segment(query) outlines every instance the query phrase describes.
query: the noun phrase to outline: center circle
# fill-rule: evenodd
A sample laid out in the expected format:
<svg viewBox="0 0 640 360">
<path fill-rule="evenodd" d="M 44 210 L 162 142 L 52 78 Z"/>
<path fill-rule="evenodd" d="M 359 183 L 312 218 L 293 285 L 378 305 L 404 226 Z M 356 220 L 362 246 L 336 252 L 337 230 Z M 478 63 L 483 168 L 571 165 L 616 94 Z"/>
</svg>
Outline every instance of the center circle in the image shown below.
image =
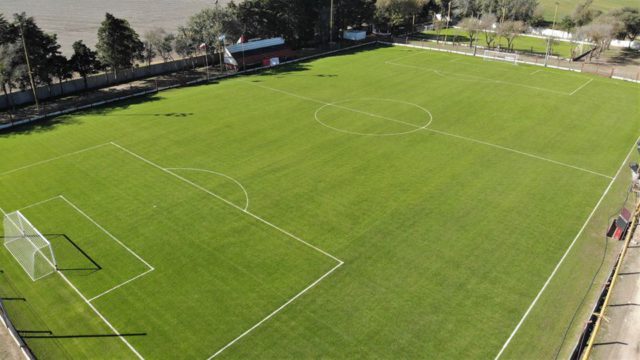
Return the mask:
<svg viewBox="0 0 640 360">
<path fill-rule="evenodd" d="M 319 124 L 333 130 L 354 135 L 369 136 L 388 136 L 408 134 L 427 128 L 433 120 L 432 114 L 426 109 L 414 103 L 398 100 L 382 98 L 357 98 L 337 101 L 323 105 L 316 110 L 314 117 Z"/>
</svg>

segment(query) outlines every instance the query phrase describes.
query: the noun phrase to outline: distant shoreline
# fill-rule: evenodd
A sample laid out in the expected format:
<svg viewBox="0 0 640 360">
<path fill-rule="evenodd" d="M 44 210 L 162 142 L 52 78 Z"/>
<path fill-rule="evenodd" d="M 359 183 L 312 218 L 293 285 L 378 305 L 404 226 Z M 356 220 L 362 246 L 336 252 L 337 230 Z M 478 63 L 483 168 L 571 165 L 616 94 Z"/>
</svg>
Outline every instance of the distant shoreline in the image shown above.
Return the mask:
<svg viewBox="0 0 640 360">
<path fill-rule="evenodd" d="M 0 5 L 0 11 L 7 19 L 11 19 L 14 13 L 23 12 L 35 18 L 36 22 L 45 32 L 57 34 L 62 53 L 68 56 L 72 55 L 72 43 L 80 39 L 94 49 L 97 38 L 97 31 L 107 11 L 117 16 L 127 19 L 138 34 L 142 37 L 145 32 L 155 28 L 160 27 L 170 32 L 175 32 L 179 26 L 185 24 L 189 16 L 208 6 L 213 6 L 214 1 L 209 0 L 67 0 L 44 1 L 40 0 L 1 0 Z M 220 0 L 224 4 L 230 0 Z"/>
</svg>

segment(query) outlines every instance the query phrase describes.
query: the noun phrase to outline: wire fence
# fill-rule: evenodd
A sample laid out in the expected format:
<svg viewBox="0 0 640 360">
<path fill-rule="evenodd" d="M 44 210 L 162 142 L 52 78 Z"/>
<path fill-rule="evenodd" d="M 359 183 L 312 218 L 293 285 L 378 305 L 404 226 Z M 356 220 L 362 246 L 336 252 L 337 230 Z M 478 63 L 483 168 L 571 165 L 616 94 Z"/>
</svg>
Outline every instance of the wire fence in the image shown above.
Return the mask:
<svg viewBox="0 0 640 360">
<path fill-rule="evenodd" d="M 514 53 L 518 54 L 519 63 L 541 66 L 559 69 L 598 75 L 604 77 L 640 83 L 640 67 L 636 66 L 622 65 L 617 66 L 608 64 L 593 63 L 585 61 L 573 61 L 554 56 L 546 57 L 542 55 L 526 52 L 515 51 Z M 467 44 L 452 42 L 446 42 L 426 39 L 418 37 L 408 36 L 391 38 L 388 43 L 414 46 L 416 47 L 452 53 L 474 56 L 482 56 L 485 48 L 479 45 L 471 47 Z M 490 49 L 494 51 L 497 49 Z"/>
<path fill-rule="evenodd" d="M 2 299 L 0 297 L 0 321 L 8 330 L 11 336 L 20 348 L 25 358 L 29 360 L 35 360 L 36 358 L 28 346 L 21 337 L 11 321 L 8 315 Z"/>
</svg>

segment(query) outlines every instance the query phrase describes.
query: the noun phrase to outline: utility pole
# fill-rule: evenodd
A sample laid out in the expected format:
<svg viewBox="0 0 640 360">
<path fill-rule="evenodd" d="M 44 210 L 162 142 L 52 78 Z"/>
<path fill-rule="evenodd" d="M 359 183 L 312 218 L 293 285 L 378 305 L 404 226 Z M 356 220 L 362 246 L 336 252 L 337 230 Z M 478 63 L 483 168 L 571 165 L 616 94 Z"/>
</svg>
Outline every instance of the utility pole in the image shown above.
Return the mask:
<svg viewBox="0 0 640 360">
<path fill-rule="evenodd" d="M 448 13 L 446 22 L 445 33 L 445 37 L 444 41 L 446 45 L 447 39 L 447 32 L 448 30 L 451 13 L 451 4 L 452 0 L 450 0 L 448 4 Z"/>
<path fill-rule="evenodd" d="M 330 39 L 329 43 L 332 44 L 333 44 L 333 37 L 334 17 L 334 0 L 331 0 L 330 3 L 330 25 L 329 23 L 330 31 Z"/>
<path fill-rule="evenodd" d="M 40 110 L 39 106 L 39 102 L 31 69 L 28 52 L 25 39 L 23 27 L 22 20 L 20 20 L 20 32 L 24 53 L 25 59 L 29 76 L 31 86 L 32 90 L 37 111 L 39 112 Z"/>
<path fill-rule="evenodd" d="M 548 42 L 546 52 L 545 61 L 544 66 L 546 67 L 548 63 L 549 56 L 550 56 L 553 31 L 555 31 L 555 27 L 557 14 L 559 2 L 556 2 L 554 17 L 550 35 L 548 39 Z"/>
</svg>

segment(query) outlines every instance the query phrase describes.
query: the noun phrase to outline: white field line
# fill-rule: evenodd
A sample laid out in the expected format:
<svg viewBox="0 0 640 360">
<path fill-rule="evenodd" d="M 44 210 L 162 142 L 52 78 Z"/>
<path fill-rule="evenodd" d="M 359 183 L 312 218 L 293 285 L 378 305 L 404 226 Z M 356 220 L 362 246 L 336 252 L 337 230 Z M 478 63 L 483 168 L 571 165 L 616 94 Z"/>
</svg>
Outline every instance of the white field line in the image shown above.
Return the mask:
<svg viewBox="0 0 640 360">
<path fill-rule="evenodd" d="M 125 344 L 139 359 L 145 359 L 121 334 L 95 307 L 71 282 L 62 272 L 57 272 L 62 278 L 82 299 L 101 319 Z"/>
<path fill-rule="evenodd" d="M 544 70 L 540 69 L 535 71 L 531 73 L 529 74 L 532 75 L 533 75 L 543 71 Z"/>
<path fill-rule="evenodd" d="M 136 276 L 135 276 L 128 280 L 123 282 L 116 286 L 112 287 L 112 288 L 101 293 L 87 300 L 91 302 L 113 291 L 134 281 L 142 277 L 155 270 L 154 268 L 151 268 L 140 274 Z"/>
<path fill-rule="evenodd" d="M 587 169 L 540 156 L 533 154 L 524 152 L 514 149 L 491 143 L 467 137 L 446 132 L 438 130 L 426 128 L 425 130 L 443 135 L 461 139 L 496 148 L 511 152 L 536 159 L 552 163 L 558 165 L 589 173 L 591 174 L 609 179 L 613 179 L 611 176 Z"/>
<path fill-rule="evenodd" d="M 502 355 L 536 304 L 552 280 L 577 241 L 584 231 L 591 220 L 604 199 L 612 187 L 615 181 L 626 164 L 627 161 L 636 147 L 637 142 L 640 141 L 640 136 L 634 144 L 623 161 L 621 165 L 591 212 L 573 240 L 561 258 L 528 308 L 494 359 L 498 360 Z"/>
<path fill-rule="evenodd" d="M 273 88 L 266 86 L 254 83 L 245 81 L 245 83 L 255 86 L 273 91 L 282 93 L 290 96 L 299 98 L 305 100 L 315 102 L 326 106 L 330 106 L 357 113 L 386 120 L 395 122 L 411 126 L 416 127 L 417 125 L 391 118 L 379 115 L 356 109 L 351 108 L 334 103 L 329 103 L 324 101 L 311 98 L 303 96 L 297 94 L 282 90 Z"/>
<path fill-rule="evenodd" d="M 510 85 L 522 87 L 541 91 L 545 91 L 551 93 L 563 95 L 572 95 L 569 93 L 563 92 L 550 89 L 533 86 L 512 82 L 507 81 L 499 80 L 473 75 L 467 74 L 462 75 L 463 76 L 473 78 L 479 81 L 483 81 L 493 83 Z M 443 76 L 447 76 L 451 78 L 456 79 L 457 74 L 437 69 L 430 68 L 419 66 L 395 63 L 395 62 L 386 61 L 385 64 L 403 67 L 423 70 L 442 74 Z"/>
<path fill-rule="evenodd" d="M 111 323 L 100 313 L 97 309 L 73 284 L 62 272 L 56 271 L 60 276 L 81 298 L 94 312 L 112 331 L 121 340 L 140 360 L 145 358 L 131 345 Z M 85 214 L 74 205 L 61 195 L 57 198 L 63 199 L 65 201 L 79 212 L 84 215 L 97 226 L 100 228 L 106 233 L 111 236 L 107 231 Z M 6 212 L 0 208 L 1 212 L 6 215 Z M 113 238 L 118 242 L 118 239 Z M 54 198 L 47 200 L 52 200 L 56 198 Z"/>
<path fill-rule="evenodd" d="M 589 80 L 575 90 L 568 95 L 572 96 L 573 95 L 586 86 L 593 81 L 593 79 L 589 79 Z"/>
<path fill-rule="evenodd" d="M 61 199 L 92 223 L 102 231 L 108 236 L 132 255 L 146 266 L 148 270 L 101 293 L 88 300 L 90 302 L 119 288 L 155 270 L 156 269 L 135 252 L 123 243 L 117 238 L 98 223 L 86 213 L 62 195 L 58 197 Z"/>
<path fill-rule="evenodd" d="M 24 210 L 38 206 L 57 199 L 60 199 L 60 195 L 58 195 L 48 199 L 31 204 L 26 206 L 19 209 L 17 210 L 22 212 Z"/>
<path fill-rule="evenodd" d="M 13 173 L 30 168 L 36 166 L 41 165 L 53 161 L 67 157 L 85 152 L 96 149 L 109 144 L 110 143 L 102 143 L 104 144 L 97 145 L 73 152 L 67 153 L 59 156 L 44 160 L 33 163 L 29 165 L 23 166 L 15 169 L 0 173 L 0 176 L 2 176 Z"/>
<path fill-rule="evenodd" d="M 212 355 L 209 359 L 215 357 L 268 320 L 320 282 L 345 263 L 342 260 L 311 244 L 277 226 L 223 198 L 218 195 L 163 167 L 154 162 L 143 157 L 115 143 L 111 143 L 115 146 L 123 151 L 160 170 L 222 201 L 236 209 L 273 228 L 279 231 L 297 241 L 315 250 L 337 262 L 336 266 L 316 280 L 311 284 L 253 326 Z"/>
<path fill-rule="evenodd" d="M 406 122 L 381 116 L 375 116 L 383 119 L 390 120 L 427 131 L 464 140 L 484 145 L 511 152 L 532 158 L 551 163 L 561 166 L 589 173 L 595 175 L 611 179 L 612 177 L 601 173 L 580 167 L 558 161 L 533 154 L 495 144 L 472 138 L 454 134 L 442 131 L 420 126 Z M 319 100 L 299 95 L 278 89 L 277 89 L 262 85 L 252 84 L 252 85 L 284 94 L 329 106 L 336 106 L 331 103 L 327 103 Z M 344 109 L 353 111 L 353 109 L 343 106 L 337 106 Z M 361 113 L 368 114 L 365 111 Z"/>
<path fill-rule="evenodd" d="M 304 294 L 323 280 L 337 269 L 345 263 L 341 262 L 334 267 L 311 284 L 286 302 L 274 311 L 240 335 L 228 343 L 207 359 L 208 360 L 215 358 L 228 348 L 247 335 L 265 322 L 267 321 L 282 310 L 287 306 Z"/>
<path fill-rule="evenodd" d="M 222 173 L 209 170 L 196 168 L 167 168 L 167 170 L 173 171 L 177 170 L 201 172 L 210 173 L 216 175 L 221 176 L 230 180 L 236 184 L 243 191 L 245 198 L 245 205 L 243 210 L 248 210 L 250 201 L 248 193 L 245 187 L 237 180 L 232 177 Z"/>
<path fill-rule="evenodd" d="M 217 194 L 212 192 L 201 186 L 167 169 L 150 160 L 147 159 L 133 152 L 122 146 L 112 142 L 111 144 L 116 147 L 129 154 L 150 165 L 192 186 L 193 187 L 214 197 L 261 222 L 273 228 L 295 240 L 321 253 L 339 263 L 343 263 L 343 261 L 321 249 L 307 242 L 285 230 L 262 218 L 223 198 Z"/>
</svg>

